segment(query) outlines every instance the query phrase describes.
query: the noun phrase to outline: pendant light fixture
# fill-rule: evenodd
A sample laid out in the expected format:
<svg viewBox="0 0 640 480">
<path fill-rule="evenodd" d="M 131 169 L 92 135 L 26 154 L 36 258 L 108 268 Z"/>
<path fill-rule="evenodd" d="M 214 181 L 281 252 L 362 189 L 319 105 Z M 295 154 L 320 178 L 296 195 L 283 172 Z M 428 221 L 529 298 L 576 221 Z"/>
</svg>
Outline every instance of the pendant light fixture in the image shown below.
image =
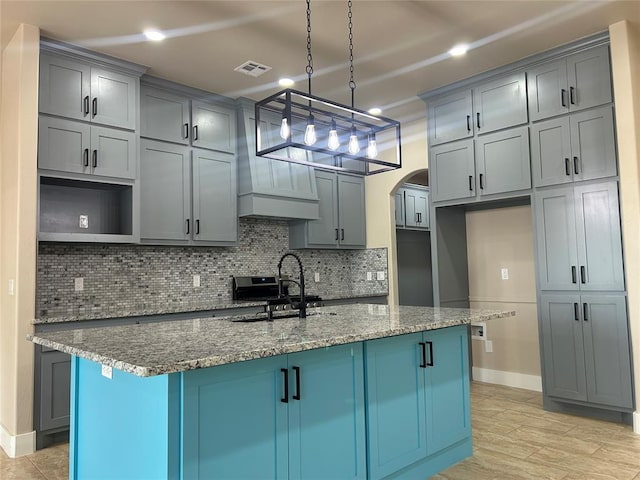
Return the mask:
<svg viewBox="0 0 640 480">
<path fill-rule="evenodd" d="M 349 59 L 350 74 L 349 85 L 351 92 L 351 107 L 312 95 L 311 84 L 314 70 L 311 46 L 311 13 L 310 0 L 306 0 L 307 40 L 307 61 L 308 93 L 292 89 L 285 89 L 256 103 L 255 107 L 256 123 L 256 156 L 310 166 L 318 169 L 340 171 L 361 175 L 370 175 L 401 168 L 401 139 L 399 122 L 355 108 L 355 90 L 353 52 L 353 29 L 352 0 L 348 0 Z"/>
</svg>

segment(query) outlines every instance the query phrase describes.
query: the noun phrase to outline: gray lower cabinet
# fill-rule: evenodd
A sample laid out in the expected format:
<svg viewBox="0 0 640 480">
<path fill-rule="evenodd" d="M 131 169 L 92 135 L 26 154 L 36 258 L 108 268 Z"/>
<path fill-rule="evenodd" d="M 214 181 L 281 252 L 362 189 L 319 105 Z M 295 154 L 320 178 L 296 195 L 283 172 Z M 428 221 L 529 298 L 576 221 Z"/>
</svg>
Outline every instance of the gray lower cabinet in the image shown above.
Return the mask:
<svg viewBox="0 0 640 480">
<path fill-rule="evenodd" d="M 484 196 L 512 192 L 531 188 L 528 127 L 524 126 L 480 136 L 475 141 L 475 155 L 474 151 L 474 140 L 464 140 L 436 146 L 430 150 L 430 162 L 431 174 L 430 187 L 434 202 L 458 200 L 462 203 Z"/>
<path fill-rule="evenodd" d="M 40 69 L 39 108 L 40 112 L 132 130 L 136 130 L 138 78 L 92 65 L 89 63 L 44 53 L 40 57 Z"/>
<path fill-rule="evenodd" d="M 430 224 L 429 213 L 429 192 L 427 189 L 423 189 L 412 187 L 404 187 L 405 225 L 407 228 L 420 229 L 429 229 Z"/>
<path fill-rule="evenodd" d="M 236 204 L 235 157 L 231 155 L 191 148 L 184 146 L 149 140 L 142 140 L 140 179 L 141 242 L 146 243 L 175 244 L 208 244 L 231 245 L 237 241 L 237 225 Z"/>
<path fill-rule="evenodd" d="M 609 181 L 600 183 L 556 188 L 535 192 L 535 208 L 539 280 L 541 290 L 596 291 L 624 291 L 624 279 L 617 182 Z"/>
<path fill-rule="evenodd" d="M 345 248 L 349 249 L 366 248 L 365 205 L 364 179 L 360 177 L 317 170 L 316 175 L 317 189 L 319 200 L 320 218 L 316 220 L 290 222 L 290 248 Z"/>
<path fill-rule="evenodd" d="M 134 133 L 110 128 L 95 126 L 84 123 L 41 115 L 39 119 L 38 146 L 38 167 L 42 169 L 129 179 L 135 179 L 137 175 L 137 161 L 136 138 Z"/>
<path fill-rule="evenodd" d="M 38 412 L 39 420 L 38 431 L 44 431 L 69 428 L 70 399 L 70 368 L 71 360 L 70 355 L 58 351 L 43 349 L 37 358 L 39 361 L 40 383 L 39 411 Z"/>
<path fill-rule="evenodd" d="M 455 93 L 429 100 L 427 105 L 429 121 L 428 128 L 428 135 L 429 145 L 434 146 L 439 144 L 471 137 L 473 137 L 475 123 L 472 119 L 473 112 L 472 103 L 472 93 L 470 89 L 466 89 Z"/>
<path fill-rule="evenodd" d="M 473 103 L 475 114 L 474 118 L 476 133 L 481 134 L 527 123 L 528 119 L 527 110 L 527 98 L 525 73 L 521 72 L 503 77 L 473 87 Z"/>
<path fill-rule="evenodd" d="M 545 186 L 607 177 L 617 175 L 616 154 L 612 107 L 607 106 L 537 123 L 531 126 L 531 148 L 533 177 L 535 186 Z"/>
<path fill-rule="evenodd" d="M 571 55 L 566 58 L 544 63 L 527 70 L 529 115 L 533 121 L 580 110 L 608 103 L 612 101 L 610 65 L 608 45 L 593 48 Z"/>
<path fill-rule="evenodd" d="M 632 398 L 630 362 L 630 349 L 625 295 L 542 294 L 540 311 L 545 387 L 545 393 L 551 397 L 588 402 L 602 406 L 629 409 L 633 407 Z"/>
</svg>

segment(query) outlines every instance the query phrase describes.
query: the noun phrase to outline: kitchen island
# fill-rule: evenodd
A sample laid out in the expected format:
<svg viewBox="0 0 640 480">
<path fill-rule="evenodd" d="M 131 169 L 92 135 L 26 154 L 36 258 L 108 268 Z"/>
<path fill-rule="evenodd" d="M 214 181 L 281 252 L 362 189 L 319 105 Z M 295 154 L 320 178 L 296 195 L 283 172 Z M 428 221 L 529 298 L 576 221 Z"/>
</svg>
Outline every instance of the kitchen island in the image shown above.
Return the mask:
<svg viewBox="0 0 640 480">
<path fill-rule="evenodd" d="M 314 308 L 306 319 L 289 318 L 266 322 L 234 322 L 242 318 L 199 318 L 160 323 L 92 328 L 41 333 L 29 338 L 36 343 L 72 354 L 70 462 L 70 478 L 207 478 L 235 479 L 294 478 L 343 479 L 416 478 L 423 479 L 472 454 L 469 401 L 468 323 L 513 315 L 513 312 L 419 307 L 403 307 L 365 304 Z"/>
</svg>

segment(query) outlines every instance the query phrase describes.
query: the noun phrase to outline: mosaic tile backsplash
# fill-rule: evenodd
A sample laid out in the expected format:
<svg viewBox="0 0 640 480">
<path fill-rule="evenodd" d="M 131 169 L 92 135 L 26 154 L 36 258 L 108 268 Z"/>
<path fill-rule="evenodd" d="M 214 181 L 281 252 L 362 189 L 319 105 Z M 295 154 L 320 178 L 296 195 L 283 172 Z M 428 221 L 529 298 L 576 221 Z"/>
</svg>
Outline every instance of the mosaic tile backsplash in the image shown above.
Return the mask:
<svg viewBox="0 0 640 480">
<path fill-rule="evenodd" d="M 207 310 L 231 301 L 231 280 L 234 275 L 277 274 L 277 261 L 288 250 L 288 225 L 286 221 L 263 219 L 240 219 L 239 245 L 235 247 L 181 247 L 99 244 L 70 244 L 44 243 L 39 245 L 37 273 L 36 316 L 43 319 L 56 317 L 97 318 L 154 314 L 168 312 Z M 384 248 L 350 251 L 312 250 L 297 251 L 304 265 L 307 293 L 319 295 L 324 298 L 343 298 L 373 295 L 384 295 L 388 294 L 387 252 Z M 282 271 L 297 279 L 297 265 L 293 259 L 287 259 Z M 74 291 L 74 280 L 77 276 L 83 278 L 84 290 L 79 292 Z M 201 275 L 201 287 L 193 287 L 193 275 Z M 385 281 L 375 280 L 377 271 L 385 271 Z M 372 281 L 366 281 L 366 272 L 374 272 Z M 320 276 L 320 282 L 313 282 L 316 271 Z"/>
</svg>

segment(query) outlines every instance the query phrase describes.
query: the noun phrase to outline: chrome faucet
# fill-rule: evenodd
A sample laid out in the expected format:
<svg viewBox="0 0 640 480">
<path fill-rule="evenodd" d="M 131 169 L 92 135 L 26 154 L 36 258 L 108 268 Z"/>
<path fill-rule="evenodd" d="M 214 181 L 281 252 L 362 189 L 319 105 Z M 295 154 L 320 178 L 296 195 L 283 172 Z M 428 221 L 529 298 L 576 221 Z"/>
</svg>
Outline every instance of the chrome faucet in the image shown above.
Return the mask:
<svg viewBox="0 0 640 480">
<path fill-rule="evenodd" d="M 287 252 L 281 257 L 278 263 L 278 291 L 279 297 L 283 297 L 283 283 L 281 270 L 283 262 L 286 257 L 290 256 L 296 259 L 299 267 L 299 281 L 292 280 L 288 280 L 298 285 L 300 290 L 299 314 L 299 318 L 306 318 L 306 310 L 305 287 L 303 268 L 301 260 L 297 254 L 291 252 Z"/>
</svg>

